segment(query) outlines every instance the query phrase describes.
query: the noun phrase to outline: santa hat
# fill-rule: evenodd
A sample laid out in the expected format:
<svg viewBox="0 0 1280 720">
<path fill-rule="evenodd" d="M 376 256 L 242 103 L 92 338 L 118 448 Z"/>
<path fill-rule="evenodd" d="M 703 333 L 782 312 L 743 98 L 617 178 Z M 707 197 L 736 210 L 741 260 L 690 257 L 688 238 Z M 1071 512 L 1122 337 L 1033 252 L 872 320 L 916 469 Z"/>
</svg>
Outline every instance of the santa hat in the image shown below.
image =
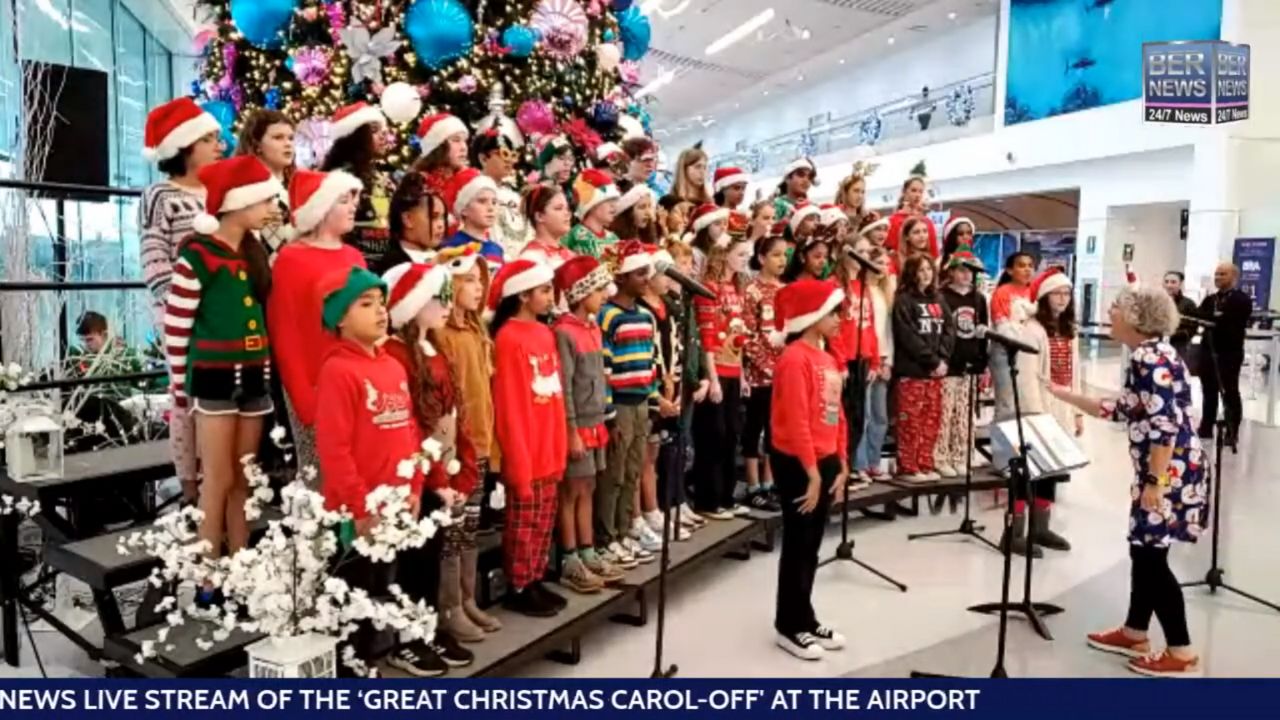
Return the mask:
<svg viewBox="0 0 1280 720">
<path fill-rule="evenodd" d="M 794 209 L 788 223 L 790 229 L 793 234 L 797 232 L 800 225 L 809 216 L 820 217 L 822 212 L 818 206 L 810 203 L 805 202 L 797 205 Z"/>
<path fill-rule="evenodd" d="M 1032 296 L 1038 301 L 1054 291 L 1065 288 L 1071 289 L 1071 282 L 1061 267 L 1051 267 L 1038 275 L 1033 281 L 1031 285 Z"/>
<path fill-rule="evenodd" d="M 322 298 L 322 322 L 324 327 L 332 331 L 337 331 L 339 324 L 349 308 L 360 296 L 369 290 L 377 288 L 381 290 L 384 297 L 387 293 L 386 283 L 376 275 L 364 268 L 358 266 L 334 272 L 321 279 L 319 284 Z"/>
<path fill-rule="evenodd" d="M 777 220 L 771 227 L 770 236 L 783 237 L 788 227 L 788 224 L 786 220 Z"/>
<path fill-rule="evenodd" d="M 430 300 L 440 298 L 450 277 L 450 273 L 444 266 L 431 264 L 406 262 L 394 266 L 381 277 L 390 290 L 388 304 L 390 324 L 394 328 L 399 328 L 417 316 Z"/>
<path fill-rule="evenodd" d="M 835 204 L 823 204 L 820 208 L 820 224 L 825 227 L 832 226 L 841 221 L 847 221 L 848 219 L 843 209 Z"/>
<path fill-rule="evenodd" d="M 612 278 L 608 268 L 593 257 L 586 255 L 580 255 L 566 261 L 555 270 L 554 277 L 556 290 L 563 294 L 567 303 L 572 306 L 598 290 L 608 289 L 612 284 Z"/>
<path fill-rule="evenodd" d="M 859 232 L 859 235 L 863 237 L 869 237 L 870 234 L 876 230 L 882 229 L 887 231 L 890 226 L 890 220 L 886 217 L 881 217 L 874 221 L 863 226 Z"/>
<path fill-rule="evenodd" d="M 572 189 L 575 205 L 575 215 L 580 221 L 593 209 L 606 201 L 619 199 L 620 195 L 612 177 L 608 173 L 595 169 L 586 169 L 579 173 L 572 182 Z"/>
<path fill-rule="evenodd" d="M 460 217 L 467 206 L 484 190 L 490 190 L 496 194 L 498 190 L 496 183 L 493 179 L 473 168 L 468 167 L 455 172 L 446 183 L 444 194 L 450 210 L 454 215 Z"/>
<path fill-rule="evenodd" d="M 566 137 L 558 135 L 550 138 L 543 144 L 535 159 L 535 164 L 538 170 L 542 170 L 555 158 L 562 154 L 567 153 L 572 151 L 572 146 Z"/>
<path fill-rule="evenodd" d="M 718 169 L 714 172 L 713 179 L 713 191 L 720 192 L 734 185 L 741 184 L 746 184 L 750 181 L 750 176 L 740 169 L 735 167 L 723 167 Z"/>
<path fill-rule="evenodd" d="M 359 179 L 343 171 L 322 172 L 303 169 L 297 169 L 291 178 L 288 193 L 294 228 L 300 234 L 309 232 L 318 226 L 340 197 L 351 191 L 359 191 L 364 187 Z"/>
<path fill-rule="evenodd" d="M 1124 265 L 1126 277 L 1126 283 L 1129 288 L 1135 290 L 1140 287 L 1140 281 L 1136 272 L 1134 271 L 1131 263 L 1126 262 Z"/>
<path fill-rule="evenodd" d="M 143 156 L 149 161 L 163 161 L 174 157 L 205 135 L 222 131 L 216 118 L 204 111 L 190 98 L 182 97 L 156 107 L 147 115 Z"/>
<path fill-rule="evenodd" d="M 666 267 L 675 267 L 676 263 L 674 258 L 668 250 L 664 249 L 658 249 L 650 253 L 655 270 L 658 266 Z"/>
<path fill-rule="evenodd" d="M 488 303 L 491 310 L 495 310 L 502 300 L 554 282 L 554 271 L 546 264 L 522 258 L 505 264 L 494 277 L 490 289 Z"/>
<path fill-rule="evenodd" d="M 817 186 L 820 184 L 817 176 L 817 169 L 812 160 L 807 157 L 802 157 L 794 160 L 785 167 L 783 175 L 784 179 L 788 177 L 795 172 L 801 170 L 805 170 L 809 171 L 812 177 L 812 185 Z"/>
<path fill-rule="evenodd" d="M 833 283 L 814 279 L 797 280 L 785 286 L 778 293 L 775 305 L 776 314 L 775 321 L 778 328 L 788 335 L 802 332 L 839 308 L 845 297 L 845 293 Z"/>
<path fill-rule="evenodd" d="M 745 213 L 737 211 L 730 211 L 726 226 L 727 232 L 732 237 L 740 237 L 745 236 L 750 224 L 750 216 Z"/>
<path fill-rule="evenodd" d="M 364 102 L 356 102 L 340 108 L 332 117 L 331 137 L 335 140 L 350 136 L 363 126 L 369 124 L 386 124 L 387 120 L 381 109 Z"/>
<path fill-rule="evenodd" d="M 967 267 L 972 270 L 977 271 L 985 266 L 973 252 L 970 243 L 959 243 L 956 250 L 951 254 L 947 264 L 947 270 L 959 267 Z"/>
<path fill-rule="evenodd" d="M 464 123 L 456 116 L 446 113 L 425 116 L 421 121 L 416 131 L 419 145 L 419 151 L 422 156 L 428 155 L 442 144 L 450 137 L 460 133 L 467 136 L 468 131 Z"/>
<path fill-rule="evenodd" d="M 705 203 L 698 206 L 690 216 L 690 229 L 695 234 L 717 222 L 727 222 L 730 216 L 730 211 L 726 208 L 722 208 L 710 203 Z"/>
<path fill-rule="evenodd" d="M 609 248 L 611 264 L 615 275 L 622 275 L 652 267 L 653 262 L 652 249 L 637 240 L 630 240 L 618 243 Z"/>
<path fill-rule="evenodd" d="M 597 160 L 605 163 L 612 164 L 621 160 L 627 156 L 621 147 L 615 143 L 608 142 L 600 144 L 596 149 L 595 154 Z"/>
<path fill-rule="evenodd" d="M 626 192 L 621 195 L 617 204 L 617 209 L 618 213 L 622 213 L 638 204 L 646 195 L 651 195 L 652 192 L 646 184 L 641 183 L 634 185 Z"/>
<path fill-rule="evenodd" d="M 952 218 L 945 224 L 942 235 L 944 239 L 949 237 L 953 229 L 962 224 L 966 224 L 970 226 L 971 231 L 976 231 L 976 226 L 972 220 L 967 217 L 962 216 L 958 217 Z"/>
<path fill-rule="evenodd" d="M 196 233 L 211 234 L 217 231 L 219 226 L 218 214 L 244 209 L 259 203 L 285 194 L 285 189 L 261 160 L 253 156 L 237 156 L 210 164 L 199 171 L 199 178 L 206 190 L 205 211 L 194 218 L 192 228 Z"/>
</svg>

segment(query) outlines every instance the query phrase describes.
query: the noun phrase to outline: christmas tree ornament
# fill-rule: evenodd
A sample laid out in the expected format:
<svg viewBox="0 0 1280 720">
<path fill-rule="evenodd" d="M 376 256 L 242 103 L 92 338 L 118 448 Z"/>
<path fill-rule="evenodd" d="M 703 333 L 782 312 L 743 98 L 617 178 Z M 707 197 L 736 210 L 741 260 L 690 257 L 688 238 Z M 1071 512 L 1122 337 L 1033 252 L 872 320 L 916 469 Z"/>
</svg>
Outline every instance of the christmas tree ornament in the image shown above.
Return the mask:
<svg viewBox="0 0 1280 720">
<path fill-rule="evenodd" d="M 297 124 L 295 138 L 295 151 L 297 166 L 302 167 L 319 167 L 332 144 L 332 122 L 326 118 L 309 118 Z"/>
<path fill-rule="evenodd" d="M 215 118 L 221 127 L 220 138 L 225 147 L 225 155 L 230 156 L 236 148 L 237 140 L 234 128 L 236 117 L 236 111 L 233 103 L 226 100 L 211 100 L 202 104 L 201 108 Z"/>
<path fill-rule="evenodd" d="M 502 47 L 515 57 L 527 57 L 532 54 L 537 43 L 538 36 L 536 31 L 529 27 L 521 25 L 514 25 L 504 30 L 501 37 Z"/>
<path fill-rule="evenodd" d="M 478 88 L 478 81 L 474 75 L 468 74 L 458 79 L 458 88 L 460 92 L 468 95 L 474 93 Z"/>
<path fill-rule="evenodd" d="M 230 16 L 236 28 L 251 44 L 264 49 L 279 49 L 283 44 L 283 33 L 287 30 L 294 13 L 296 0 L 230 0 Z"/>
<path fill-rule="evenodd" d="M 631 8 L 633 4 L 633 0 L 611 0 L 610 4 L 613 11 L 619 13 L 624 12 Z"/>
<path fill-rule="evenodd" d="M 303 86 L 310 87 L 321 85 L 328 77 L 330 66 L 330 55 L 326 49 L 318 47 L 304 47 L 295 51 L 290 57 L 288 62 L 289 68 Z"/>
<path fill-rule="evenodd" d="M 378 84 L 382 83 L 382 59 L 393 55 L 400 46 L 394 27 L 386 27 L 371 35 L 368 29 L 359 25 L 352 25 L 340 32 L 340 40 L 348 57 L 352 60 L 350 71 L 353 81 L 358 82 L 367 80 Z"/>
<path fill-rule="evenodd" d="M 499 132 L 509 140 L 513 147 L 518 148 L 522 147 L 525 142 L 524 136 L 515 122 L 505 114 L 507 103 L 501 83 L 494 83 L 489 92 L 488 108 L 491 112 L 475 126 L 480 129 L 497 128 Z"/>
<path fill-rule="evenodd" d="M 419 90 L 404 82 L 394 82 L 384 88 L 380 96 L 380 106 L 389 121 L 396 124 L 400 124 L 410 122 L 420 114 L 422 109 L 422 98 Z"/>
<path fill-rule="evenodd" d="M 556 119 L 553 111 L 546 103 L 540 100 L 528 100 L 521 105 L 517 112 L 516 121 L 519 128 L 527 135 L 535 136 L 548 135 L 556 130 Z"/>
<path fill-rule="evenodd" d="M 621 60 L 622 54 L 621 50 L 616 44 L 609 42 L 603 42 L 596 46 L 597 67 L 603 72 L 612 72 L 616 70 Z"/>
<path fill-rule="evenodd" d="M 638 61 L 646 54 L 650 46 L 652 30 L 649 20 L 638 8 L 634 6 L 616 16 L 623 45 L 623 55 L 626 60 Z"/>
<path fill-rule="evenodd" d="M 432 70 L 438 70 L 447 64 L 468 54 L 472 48 L 473 22 L 465 7 L 457 0 L 413 0 L 404 17 L 404 32 L 409 38 L 419 61 Z"/>
<path fill-rule="evenodd" d="M 586 48 L 589 20 L 581 5 L 575 0 L 542 0 L 535 9 L 530 25 L 541 33 L 544 50 L 554 58 L 568 61 Z"/>
<path fill-rule="evenodd" d="M 592 127 L 602 134 L 610 134 L 619 124 L 619 112 L 617 107 L 614 103 L 602 100 L 592 104 L 590 117 Z"/>
</svg>

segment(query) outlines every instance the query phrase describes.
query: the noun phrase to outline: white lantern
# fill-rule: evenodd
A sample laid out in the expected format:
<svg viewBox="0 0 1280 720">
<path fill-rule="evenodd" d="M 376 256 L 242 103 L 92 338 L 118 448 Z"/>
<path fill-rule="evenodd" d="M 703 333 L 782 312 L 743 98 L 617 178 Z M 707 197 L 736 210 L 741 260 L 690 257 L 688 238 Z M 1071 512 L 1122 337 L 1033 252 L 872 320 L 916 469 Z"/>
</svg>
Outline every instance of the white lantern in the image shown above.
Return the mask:
<svg viewBox="0 0 1280 720">
<path fill-rule="evenodd" d="M 61 478 L 64 472 L 63 455 L 63 427 L 43 409 L 30 409 L 24 414 L 20 414 L 7 428 L 5 434 L 5 451 L 7 471 L 10 478 L 18 483 Z"/>
<path fill-rule="evenodd" d="M 245 648 L 249 657 L 249 677 L 253 679 L 296 678 L 337 678 L 337 639 L 317 632 L 283 638 L 268 637 Z"/>
</svg>

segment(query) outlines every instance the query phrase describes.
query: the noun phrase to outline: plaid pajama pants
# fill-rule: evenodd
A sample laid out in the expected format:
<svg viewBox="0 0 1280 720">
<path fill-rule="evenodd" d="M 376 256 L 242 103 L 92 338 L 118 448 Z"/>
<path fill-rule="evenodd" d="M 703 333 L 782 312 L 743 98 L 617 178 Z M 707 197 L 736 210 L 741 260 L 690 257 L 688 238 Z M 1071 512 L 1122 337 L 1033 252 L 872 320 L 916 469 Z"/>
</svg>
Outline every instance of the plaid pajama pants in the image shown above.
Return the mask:
<svg viewBox="0 0 1280 720">
<path fill-rule="evenodd" d="M 546 571 L 558 504 L 556 479 L 543 479 L 532 482 L 532 497 L 527 500 L 518 499 L 513 492 L 507 494 L 506 509 L 506 523 L 503 536 L 504 564 L 509 584 L 516 591 L 522 590 L 532 583 L 542 578 Z"/>
<path fill-rule="evenodd" d="M 944 378 L 942 388 L 942 417 L 941 432 L 935 451 L 935 460 L 938 465 L 949 465 L 961 472 L 965 470 L 970 449 L 968 442 L 968 416 L 971 410 L 971 377 L 967 375 Z"/>
<path fill-rule="evenodd" d="M 898 474 L 910 474 L 933 471 L 935 467 L 934 454 L 940 432 L 942 408 L 942 381 L 938 378 L 919 379 L 913 378 L 900 378 L 897 383 L 896 394 L 897 429 L 896 434 L 898 459 L 897 470 Z"/>
</svg>

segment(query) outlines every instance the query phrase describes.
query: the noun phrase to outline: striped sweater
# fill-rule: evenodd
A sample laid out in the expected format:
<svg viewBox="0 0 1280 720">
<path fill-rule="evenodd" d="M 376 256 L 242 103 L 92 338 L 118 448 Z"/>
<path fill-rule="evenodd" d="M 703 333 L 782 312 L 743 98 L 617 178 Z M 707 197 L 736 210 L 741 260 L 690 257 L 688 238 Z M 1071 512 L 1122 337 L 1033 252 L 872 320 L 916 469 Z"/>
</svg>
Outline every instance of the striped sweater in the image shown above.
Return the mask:
<svg viewBox="0 0 1280 720">
<path fill-rule="evenodd" d="M 143 193 L 139 207 L 139 226 L 141 230 L 140 260 L 144 279 L 152 295 L 152 306 L 157 327 L 162 321 L 162 316 L 181 242 L 192 233 L 192 220 L 204 210 L 205 194 L 204 189 L 186 189 L 167 180 L 150 186 Z"/>
<path fill-rule="evenodd" d="M 636 405 L 644 403 L 657 394 L 657 379 L 654 329 L 655 321 L 651 312 L 636 302 L 629 309 L 611 300 L 599 313 L 599 324 L 602 334 L 606 375 L 608 379 L 608 403 L 611 409 L 613 405 Z"/>
</svg>

